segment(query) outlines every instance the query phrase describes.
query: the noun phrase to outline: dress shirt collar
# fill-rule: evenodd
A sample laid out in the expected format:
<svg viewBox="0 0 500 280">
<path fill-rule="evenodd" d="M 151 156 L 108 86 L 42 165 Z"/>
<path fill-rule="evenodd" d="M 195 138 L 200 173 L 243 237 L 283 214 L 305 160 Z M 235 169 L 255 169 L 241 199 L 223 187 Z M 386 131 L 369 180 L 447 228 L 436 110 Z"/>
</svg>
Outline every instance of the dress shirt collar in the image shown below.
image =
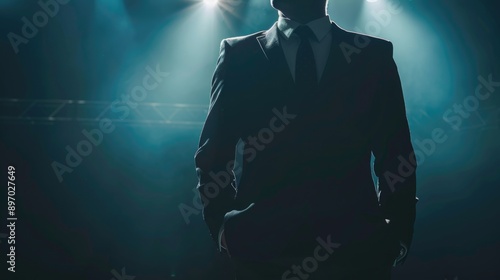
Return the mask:
<svg viewBox="0 0 500 280">
<path fill-rule="evenodd" d="M 305 25 L 309 26 L 315 35 L 317 40 L 321 42 L 331 30 L 331 23 L 329 15 L 319 18 L 308 23 Z M 278 28 L 286 40 L 290 39 L 290 38 L 297 27 L 298 27 L 302 24 L 285 17 L 280 14 L 278 21 Z"/>
</svg>

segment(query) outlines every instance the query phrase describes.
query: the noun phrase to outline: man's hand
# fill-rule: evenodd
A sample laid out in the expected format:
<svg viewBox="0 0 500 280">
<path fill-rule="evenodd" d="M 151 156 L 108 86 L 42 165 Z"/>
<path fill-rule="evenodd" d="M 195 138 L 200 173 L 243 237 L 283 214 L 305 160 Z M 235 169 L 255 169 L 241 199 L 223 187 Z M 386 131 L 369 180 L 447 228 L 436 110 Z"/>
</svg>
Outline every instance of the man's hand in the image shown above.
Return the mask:
<svg viewBox="0 0 500 280">
<path fill-rule="evenodd" d="M 393 267 L 399 266 L 403 264 L 405 260 L 405 258 L 408 252 L 408 248 L 406 244 L 404 242 L 400 241 L 400 249 L 399 254 L 393 263 Z M 386 224 L 390 224 L 390 220 L 389 219 L 385 219 Z M 418 198 L 416 198 L 416 202 L 418 202 Z"/>
<path fill-rule="evenodd" d="M 399 255 L 395 260 L 393 264 L 393 267 L 395 267 L 403 264 L 408 251 L 406 244 L 405 244 L 402 242 L 400 242 L 400 251 Z"/>
</svg>

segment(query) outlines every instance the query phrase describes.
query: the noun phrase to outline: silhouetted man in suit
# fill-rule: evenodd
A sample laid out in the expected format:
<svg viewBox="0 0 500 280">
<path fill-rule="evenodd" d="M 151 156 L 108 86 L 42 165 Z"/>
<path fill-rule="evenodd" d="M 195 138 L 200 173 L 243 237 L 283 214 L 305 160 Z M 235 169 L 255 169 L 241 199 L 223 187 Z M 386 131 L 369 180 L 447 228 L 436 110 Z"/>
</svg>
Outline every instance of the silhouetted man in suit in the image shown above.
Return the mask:
<svg viewBox="0 0 500 280">
<path fill-rule="evenodd" d="M 271 4 L 279 11 L 279 20 L 269 30 L 242 37 L 223 39 L 213 80 L 209 110 L 195 158 L 201 196 L 204 206 L 203 215 L 211 234 L 219 249 L 229 255 L 236 268 L 237 279 L 390 279 L 391 267 L 404 261 L 412 240 L 416 199 L 416 162 L 410 138 L 401 85 L 396 65 L 392 57 L 394 47 L 388 41 L 346 31 L 331 22 L 326 12 L 327 0 L 272 0 Z M 375 157 L 374 171 L 378 178 L 377 189 L 371 175 L 371 154 Z M 238 144 L 244 145 L 242 158 L 235 157 Z M 235 181 L 235 173 L 242 175 Z"/>
</svg>

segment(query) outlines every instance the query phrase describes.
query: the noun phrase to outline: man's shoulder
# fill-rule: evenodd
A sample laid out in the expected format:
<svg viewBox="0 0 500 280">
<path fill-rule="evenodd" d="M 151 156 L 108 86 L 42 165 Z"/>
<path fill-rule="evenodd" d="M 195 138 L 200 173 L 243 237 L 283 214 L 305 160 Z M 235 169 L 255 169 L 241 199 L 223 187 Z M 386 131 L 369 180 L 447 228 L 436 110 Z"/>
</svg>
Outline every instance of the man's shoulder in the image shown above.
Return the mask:
<svg viewBox="0 0 500 280">
<path fill-rule="evenodd" d="M 266 30 L 261 31 L 251 34 L 242 36 L 234 37 L 227 38 L 223 40 L 221 44 L 227 44 L 229 47 L 234 48 L 246 48 L 254 46 L 257 42 L 257 38 L 265 34 Z"/>
<path fill-rule="evenodd" d="M 339 27 L 342 38 L 339 43 L 348 48 L 363 49 L 372 50 L 378 52 L 386 52 L 392 54 L 393 50 L 393 43 L 387 39 L 375 36 L 353 31 L 347 30 Z"/>
</svg>

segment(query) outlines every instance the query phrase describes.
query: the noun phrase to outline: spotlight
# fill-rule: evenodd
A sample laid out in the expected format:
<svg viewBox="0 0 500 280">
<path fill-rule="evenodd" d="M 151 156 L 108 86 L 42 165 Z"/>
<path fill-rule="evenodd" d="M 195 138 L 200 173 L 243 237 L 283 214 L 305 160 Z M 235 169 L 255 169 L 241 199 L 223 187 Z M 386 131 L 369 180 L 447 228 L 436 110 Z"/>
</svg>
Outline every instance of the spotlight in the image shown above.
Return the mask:
<svg viewBox="0 0 500 280">
<path fill-rule="evenodd" d="M 218 4 L 218 0 L 204 0 L 204 3 L 208 6 L 213 7 L 217 5 Z"/>
</svg>

